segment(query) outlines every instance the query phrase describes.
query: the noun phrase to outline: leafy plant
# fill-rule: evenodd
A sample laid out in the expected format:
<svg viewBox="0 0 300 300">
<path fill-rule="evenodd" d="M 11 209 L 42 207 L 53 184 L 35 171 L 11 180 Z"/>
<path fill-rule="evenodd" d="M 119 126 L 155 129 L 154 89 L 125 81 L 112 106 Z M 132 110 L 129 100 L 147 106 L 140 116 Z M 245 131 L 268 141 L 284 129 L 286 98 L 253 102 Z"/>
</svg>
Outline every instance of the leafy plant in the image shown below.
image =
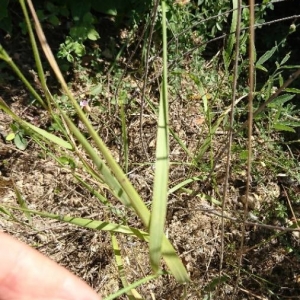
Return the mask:
<svg viewBox="0 0 300 300">
<path fill-rule="evenodd" d="M 82 57 L 86 52 L 84 44 L 85 41 L 88 40 L 94 41 L 100 38 L 100 37 L 93 24 L 95 23 L 95 18 L 90 12 L 86 12 L 82 18 L 77 17 L 73 17 L 74 19 L 74 24 L 70 30 L 70 36 L 67 36 L 65 42 L 61 44 L 57 55 L 59 59 L 60 58 L 66 58 L 70 62 L 74 62 L 74 57 Z"/>
<path fill-rule="evenodd" d="M 11 141 L 13 140 L 16 147 L 21 150 L 25 150 L 27 148 L 28 142 L 26 138 L 25 137 L 25 131 L 19 124 L 15 122 L 16 123 L 11 124 L 11 126 L 10 126 L 12 130 L 6 137 L 6 141 Z"/>
<path fill-rule="evenodd" d="M 291 102 L 295 96 L 300 93 L 300 90 L 296 88 L 285 88 L 285 93 L 275 98 L 272 102 L 267 105 L 270 111 L 267 117 L 269 120 L 269 130 L 274 129 L 280 131 L 284 131 L 295 132 L 294 128 L 300 126 L 299 119 L 296 114 L 299 114 L 299 108 Z M 270 74 L 267 80 L 258 93 L 257 97 L 260 101 L 264 101 L 270 97 L 278 88 L 283 85 L 284 81 L 283 77 L 284 71 L 297 68 L 299 66 L 286 65 L 290 57 L 290 53 L 288 53 L 279 61 L 281 62 L 275 61 L 275 69 L 272 74 Z M 269 50 L 258 59 L 256 63 L 256 67 L 258 71 L 269 72 L 265 66 L 269 60 L 274 57 L 280 46 L 285 43 L 286 37 L 285 38 Z M 258 116 L 258 118 L 263 118 L 262 116 Z"/>
</svg>

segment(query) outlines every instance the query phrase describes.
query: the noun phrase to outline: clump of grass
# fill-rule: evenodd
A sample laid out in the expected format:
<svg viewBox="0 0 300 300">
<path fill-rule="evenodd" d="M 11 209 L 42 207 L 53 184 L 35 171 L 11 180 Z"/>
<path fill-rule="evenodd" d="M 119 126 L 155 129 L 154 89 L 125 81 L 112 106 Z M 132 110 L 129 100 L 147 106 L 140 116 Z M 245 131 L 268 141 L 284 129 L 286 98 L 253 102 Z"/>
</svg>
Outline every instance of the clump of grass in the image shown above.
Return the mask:
<svg viewBox="0 0 300 300">
<path fill-rule="evenodd" d="M 49 91 L 46 82 L 41 62 L 26 6 L 24 1 L 20 1 L 25 17 L 35 58 L 39 78 L 42 84 L 45 100 L 36 92 L 14 64 L 2 47 L 1 56 L 13 69 L 36 99 L 48 110 L 49 114 L 54 120 L 58 118 L 57 123 L 62 124 L 61 131 L 62 135 L 59 137 L 24 121 L 19 117 L 1 100 L 0 107 L 25 129 L 28 134 L 35 140 L 47 147 L 52 144 L 61 149 L 58 153 L 64 153 L 64 157 L 72 157 L 74 152 L 80 161 L 85 171 L 91 176 L 99 180 L 99 185 L 105 185 L 113 197 L 119 200 L 130 212 L 134 211 L 140 219 L 148 233 L 123 225 L 72 217 L 65 217 L 42 212 L 29 210 L 25 207 L 20 208 L 25 212 L 59 220 L 87 228 L 112 232 L 113 247 L 117 250 L 117 241 L 113 234 L 117 232 L 134 236 L 150 242 L 149 256 L 153 270 L 153 275 L 144 278 L 133 284 L 128 284 L 124 275 L 120 273 L 125 289 L 106 299 L 112 299 L 125 292 L 132 296 L 135 287 L 164 274 L 161 268 L 161 259 L 163 257 L 171 275 L 172 273 L 178 282 L 185 283 L 189 281 L 189 277 L 185 268 L 176 252 L 164 233 L 164 224 L 167 200 L 168 156 L 167 99 L 167 65 L 165 4 L 162 0 L 162 24 L 164 40 L 164 69 L 161 98 L 161 106 L 159 110 L 160 127 L 158 131 L 157 157 L 153 205 L 153 211 L 150 212 L 137 192 L 102 140 L 93 127 L 77 101 L 71 93 L 56 62 L 42 30 L 31 1 L 28 4 L 35 23 L 37 34 L 44 52 L 64 92 L 81 121 L 85 126 L 88 133 L 93 142 L 88 141 L 71 119 L 61 108 Z M 99 193 L 95 193 L 101 202 L 109 206 L 111 202 Z M 62 156 L 52 153 L 56 160 L 62 162 Z M 123 141 L 125 142 L 126 129 L 123 124 Z M 116 254 L 117 264 L 121 265 L 121 258 Z M 93 168 L 84 156 L 89 158 L 93 163 Z M 53 113 L 54 109 L 59 112 L 59 116 Z M 82 148 L 80 152 L 76 140 Z M 101 156 L 96 152 L 95 147 L 100 152 Z"/>
</svg>

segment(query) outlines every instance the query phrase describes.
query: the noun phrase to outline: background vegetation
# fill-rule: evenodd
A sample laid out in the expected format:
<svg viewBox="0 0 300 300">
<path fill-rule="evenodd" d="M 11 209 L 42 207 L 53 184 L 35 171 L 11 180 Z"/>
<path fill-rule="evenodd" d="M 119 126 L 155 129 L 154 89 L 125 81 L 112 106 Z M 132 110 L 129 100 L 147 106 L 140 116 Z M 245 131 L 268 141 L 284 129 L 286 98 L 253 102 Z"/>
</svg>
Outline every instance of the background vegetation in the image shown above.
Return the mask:
<svg viewBox="0 0 300 300">
<path fill-rule="evenodd" d="M 299 208 L 300 202 L 299 143 L 300 139 L 298 29 L 300 15 L 295 15 L 297 1 L 277 1 L 265 0 L 255 4 L 253 19 L 248 2 L 235 0 L 229 1 L 192 0 L 160 1 L 115 0 L 111 1 L 33 1 L 34 9 L 30 8 L 30 1 L 0 0 L 0 109 L 0 189 L 0 227 L 38 249 L 82 277 L 106 299 L 285 299 L 299 296 Z M 255 45 L 251 48 L 249 29 L 253 21 L 255 30 Z M 253 94 L 253 104 L 246 99 Z M 250 121 L 253 110 L 253 127 Z"/>
</svg>

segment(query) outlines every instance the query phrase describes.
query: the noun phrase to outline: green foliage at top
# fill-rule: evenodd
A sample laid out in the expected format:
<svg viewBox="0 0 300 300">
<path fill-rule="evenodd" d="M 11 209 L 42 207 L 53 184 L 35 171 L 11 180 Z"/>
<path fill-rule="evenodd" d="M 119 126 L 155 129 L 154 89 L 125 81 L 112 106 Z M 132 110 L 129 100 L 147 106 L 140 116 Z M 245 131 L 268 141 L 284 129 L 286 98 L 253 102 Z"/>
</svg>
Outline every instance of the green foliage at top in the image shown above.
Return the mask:
<svg viewBox="0 0 300 300">
<path fill-rule="evenodd" d="M 139 21 L 139 17 L 149 9 L 152 2 L 151 0 L 129 0 L 125 1 L 121 0 L 101 1 L 95 0 L 88 0 L 84 1 L 78 0 L 68 0 L 58 1 L 55 0 L 51 1 L 43 1 L 34 3 L 37 9 L 37 11 L 40 21 L 45 21 L 49 22 L 53 25 L 56 26 L 60 24 L 60 17 L 71 17 L 73 21 L 78 21 L 83 19 L 87 13 L 99 12 L 121 18 L 134 19 L 135 21 Z M 11 6 L 20 2 L 16 0 L 0 0 L 0 29 L 1 29 L 11 34 L 13 29 L 13 20 L 11 12 Z"/>
</svg>

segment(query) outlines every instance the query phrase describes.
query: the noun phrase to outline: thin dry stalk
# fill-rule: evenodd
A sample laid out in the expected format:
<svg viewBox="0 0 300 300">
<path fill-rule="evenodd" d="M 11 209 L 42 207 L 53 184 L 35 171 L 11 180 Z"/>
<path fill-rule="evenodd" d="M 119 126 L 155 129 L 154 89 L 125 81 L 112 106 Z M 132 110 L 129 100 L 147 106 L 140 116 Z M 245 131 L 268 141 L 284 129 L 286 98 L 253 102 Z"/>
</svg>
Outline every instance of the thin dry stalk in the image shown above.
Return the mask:
<svg viewBox="0 0 300 300">
<path fill-rule="evenodd" d="M 248 109 L 248 147 L 247 170 L 247 174 L 246 195 L 246 199 L 244 209 L 244 216 L 242 226 L 242 234 L 239 254 L 238 261 L 238 272 L 237 276 L 235 289 L 233 295 L 235 297 L 237 290 L 240 278 L 240 273 L 242 265 L 243 255 L 244 242 L 246 233 L 246 221 L 248 213 L 248 203 L 250 191 L 251 182 L 252 148 L 252 138 L 253 116 L 253 101 L 255 73 L 254 63 L 255 45 L 255 30 L 254 32 L 255 15 L 254 8 L 255 4 L 255 0 L 249 0 L 250 14 L 249 42 L 249 86 Z"/>
<path fill-rule="evenodd" d="M 224 213 L 227 196 L 228 183 L 230 170 L 231 160 L 231 153 L 233 134 L 234 115 L 234 111 L 236 100 L 237 85 L 238 75 L 238 70 L 240 41 L 241 27 L 241 23 L 242 5 L 241 0 L 238 0 L 237 7 L 237 23 L 235 36 L 236 36 L 235 48 L 234 69 L 233 80 L 232 93 L 232 97 L 230 115 L 230 126 L 228 134 L 228 145 L 226 150 L 227 154 L 226 167 L 226 172 L 224 185 L 223 192 L 222 207 L 221 230 L 221 247 L 220 264 L 219 268 L 220 276 L 221 278 L 221 273 L 222 269 L 224 253 Z"/>
</svg>

